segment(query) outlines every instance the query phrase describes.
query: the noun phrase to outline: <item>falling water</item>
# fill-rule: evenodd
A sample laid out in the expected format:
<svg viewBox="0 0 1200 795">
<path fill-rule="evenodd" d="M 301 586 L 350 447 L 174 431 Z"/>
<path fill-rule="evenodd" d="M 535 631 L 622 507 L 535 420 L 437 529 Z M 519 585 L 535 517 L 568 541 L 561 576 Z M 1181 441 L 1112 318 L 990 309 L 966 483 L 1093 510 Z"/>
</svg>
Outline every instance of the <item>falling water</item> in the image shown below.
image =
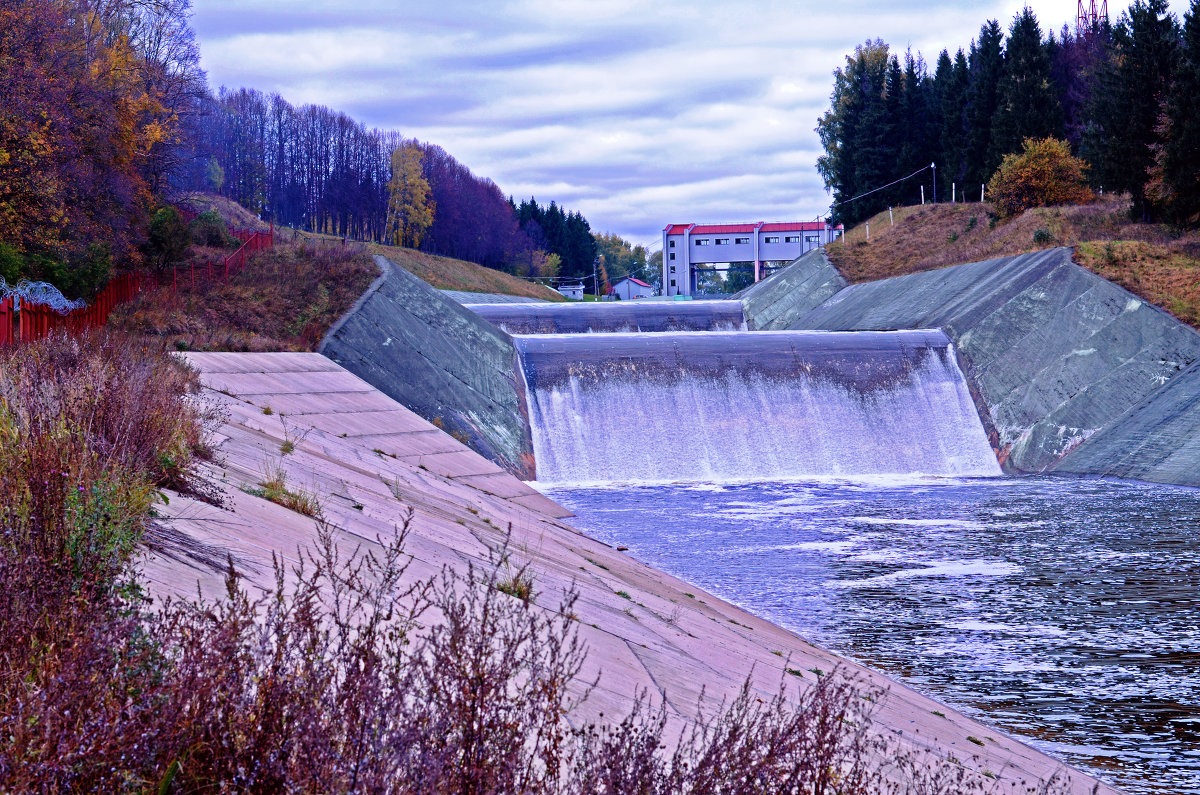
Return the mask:
<svg viewBox="0 0 1200 795">
<path fill-rule="evenodd" d="M 940 330 L 893 332 L 695 332 L 691 333 L 548 335 L 516 337 L 526 379 L 538 480 L 549 483 L 773 480 L 876 476 L 996 476 L 1000 471 L 948 339 Z"/>
</svg>

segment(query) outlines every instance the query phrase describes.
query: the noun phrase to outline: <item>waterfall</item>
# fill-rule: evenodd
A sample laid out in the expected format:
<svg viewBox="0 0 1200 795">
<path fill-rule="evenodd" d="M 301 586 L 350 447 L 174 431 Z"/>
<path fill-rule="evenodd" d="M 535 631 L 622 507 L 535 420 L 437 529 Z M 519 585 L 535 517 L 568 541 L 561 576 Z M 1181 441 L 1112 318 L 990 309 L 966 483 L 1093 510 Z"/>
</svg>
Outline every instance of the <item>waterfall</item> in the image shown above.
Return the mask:
<svg viewBox="0 0 1200 795">
<path fill-rule="evenodd" d="M 995 476 L 1001 473 L 947 336 L 938 331 L 855 332 L 784 331 L 623 334 L 551 334 L 515 337 L 523 367 L 539 481 L 563 483 L 606 481 L 712 481 L 879 476 Z"/>
</svg>

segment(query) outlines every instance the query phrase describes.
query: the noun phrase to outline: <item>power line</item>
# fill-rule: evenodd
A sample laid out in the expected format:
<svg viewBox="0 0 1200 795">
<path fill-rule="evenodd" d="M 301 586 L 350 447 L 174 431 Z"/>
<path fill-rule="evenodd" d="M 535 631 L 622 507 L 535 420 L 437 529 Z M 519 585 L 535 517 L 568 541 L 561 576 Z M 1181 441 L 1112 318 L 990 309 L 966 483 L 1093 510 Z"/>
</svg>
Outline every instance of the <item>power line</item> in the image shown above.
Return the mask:
<svg viewBox="0 0 1200 795">
<path fill-rule="evenodd" d="M 907 176 L 882 186 L 842 201 L 833 203 L 830 208 L 847 204 L 886 189 L 900 183 L 908 180 L 928 170 L 935 169 L 935 165 L 931 163 L 929 166 L 925 166 Z"/>
</svg>

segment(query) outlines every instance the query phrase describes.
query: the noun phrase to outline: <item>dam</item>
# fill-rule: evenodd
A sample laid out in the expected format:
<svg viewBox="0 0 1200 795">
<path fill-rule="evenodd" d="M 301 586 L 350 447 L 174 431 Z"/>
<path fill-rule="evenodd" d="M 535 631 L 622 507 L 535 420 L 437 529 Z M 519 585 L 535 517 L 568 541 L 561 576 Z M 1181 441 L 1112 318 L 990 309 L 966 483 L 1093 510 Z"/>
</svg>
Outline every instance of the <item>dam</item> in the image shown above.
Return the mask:
<svg viewBox="0 0 1200 795">
<path fill-rule="evenodd" d="M 749 331 L 739 301 L 696 302 L 684 323 L 671 304 L 542 308 L 521 320 L 522 307 L 471 308 L 512 333 L 530 424 L 538 487 L 573 512 L 587 532 L 831 648 L 892 674 L 1134 793 L 1169 793 L 1200 786 L 1200 769 L 1191 751 L 1200 740 L 1194 720 L 1200 685 L 1189 662 L 1200 601 L 1200 564 L 1193 533 L 1200 524 L 1200 496 L 1194 490 L 1085 479 L 1004 476 L 987 420 L 950 336 L 940 329 Z M 1129 671 L 1150 653 L 1153 675 L 1131 678 Z"/>
<path fill-rule="evenodd" d="M 1200 498 L 1195 438 L 1200 334 L 1073 263 L 1067 249 L 1054 249 L 849 287 L 819 250 L 731 301 L 710 302 L 685 324 L 652 317 L 686 304 L 646 302 L 538 307 L 536 324 L 502 309 L 458 305 L 384 260 L 380 280 L 321 344 L 323 353 L 575 513 L 574 527 L 903 682 L 1131 793 L 1200 792 L 1200 679 L 1195 675 L 1196 626 L 1200 626 Z"/>
<path fill-rule="evenodd" d="M 535 335 L 515 338 L 527 387 L 538 480 L 548 482 L 761 480 L 855 476 L 996 476 L 1000 471 L 947 338 L 940 331 L 897 332 L 671 332 L 640 334 Z"/>
</svg>

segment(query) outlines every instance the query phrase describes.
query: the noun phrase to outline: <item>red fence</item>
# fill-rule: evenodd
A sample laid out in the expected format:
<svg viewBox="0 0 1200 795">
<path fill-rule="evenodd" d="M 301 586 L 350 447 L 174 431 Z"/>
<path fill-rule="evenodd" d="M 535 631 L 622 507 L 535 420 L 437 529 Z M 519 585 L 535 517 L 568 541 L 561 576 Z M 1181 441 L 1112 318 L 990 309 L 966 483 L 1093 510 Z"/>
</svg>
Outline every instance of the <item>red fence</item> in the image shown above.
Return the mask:
<svg viewBox="0 0 1200 795">
<path fill-rule="evenodd" d="M 14 340 L 14 329 L 15 311 L 13 305 L 13 300 L 10 296 L 9 298 L 0 299 L 0 346 L 11 344 Z"/>
<path fill-rule="evenodd" d="M 66 329 L 76 334 L 105 325 L 110 312 L 115 306 L 130 300 L 140 293 L 158 288 L 155 278 L 132 273 L 114 278 L 88 307 L 74 310 L 64 315 L 46 305 L 34 304 L 11 297 L 0 300 L 0 346 L 12 344 L 18 341 L 32 341 L 48 335 L 57 329 Z M 232 234 L 243 242 L 239 249 L 225 258 L 216 275 L 224 281 L 244 267 L 250 254 L 274 247 L 274 227 L 273 222 L 269 232 L 231 230 Z M 194 288 L 196 280 L 196 267 L 193 262 L 184 278 L 189 277 Z M 177 289 L 180 273 L 177 265 L 171 275 L 173 289 Z M 210 282 L 214 278 L 213 267 L 210 263 L 207 267 L 207 276 Z"/>
<path fill-rule="evenodd" d="M 78 333 L 103 326 L 114 307 L 131 299 L 139 293 L 154 287 L 154 282 L 130 273 L 114 278 L 89 306 L 63 314 L 46 305 L 32 303 L 11 297 L 0 301 L 0 346 L 18 341 L 32 341 L 48 335 L 59 328 Z"/>
</svg>

